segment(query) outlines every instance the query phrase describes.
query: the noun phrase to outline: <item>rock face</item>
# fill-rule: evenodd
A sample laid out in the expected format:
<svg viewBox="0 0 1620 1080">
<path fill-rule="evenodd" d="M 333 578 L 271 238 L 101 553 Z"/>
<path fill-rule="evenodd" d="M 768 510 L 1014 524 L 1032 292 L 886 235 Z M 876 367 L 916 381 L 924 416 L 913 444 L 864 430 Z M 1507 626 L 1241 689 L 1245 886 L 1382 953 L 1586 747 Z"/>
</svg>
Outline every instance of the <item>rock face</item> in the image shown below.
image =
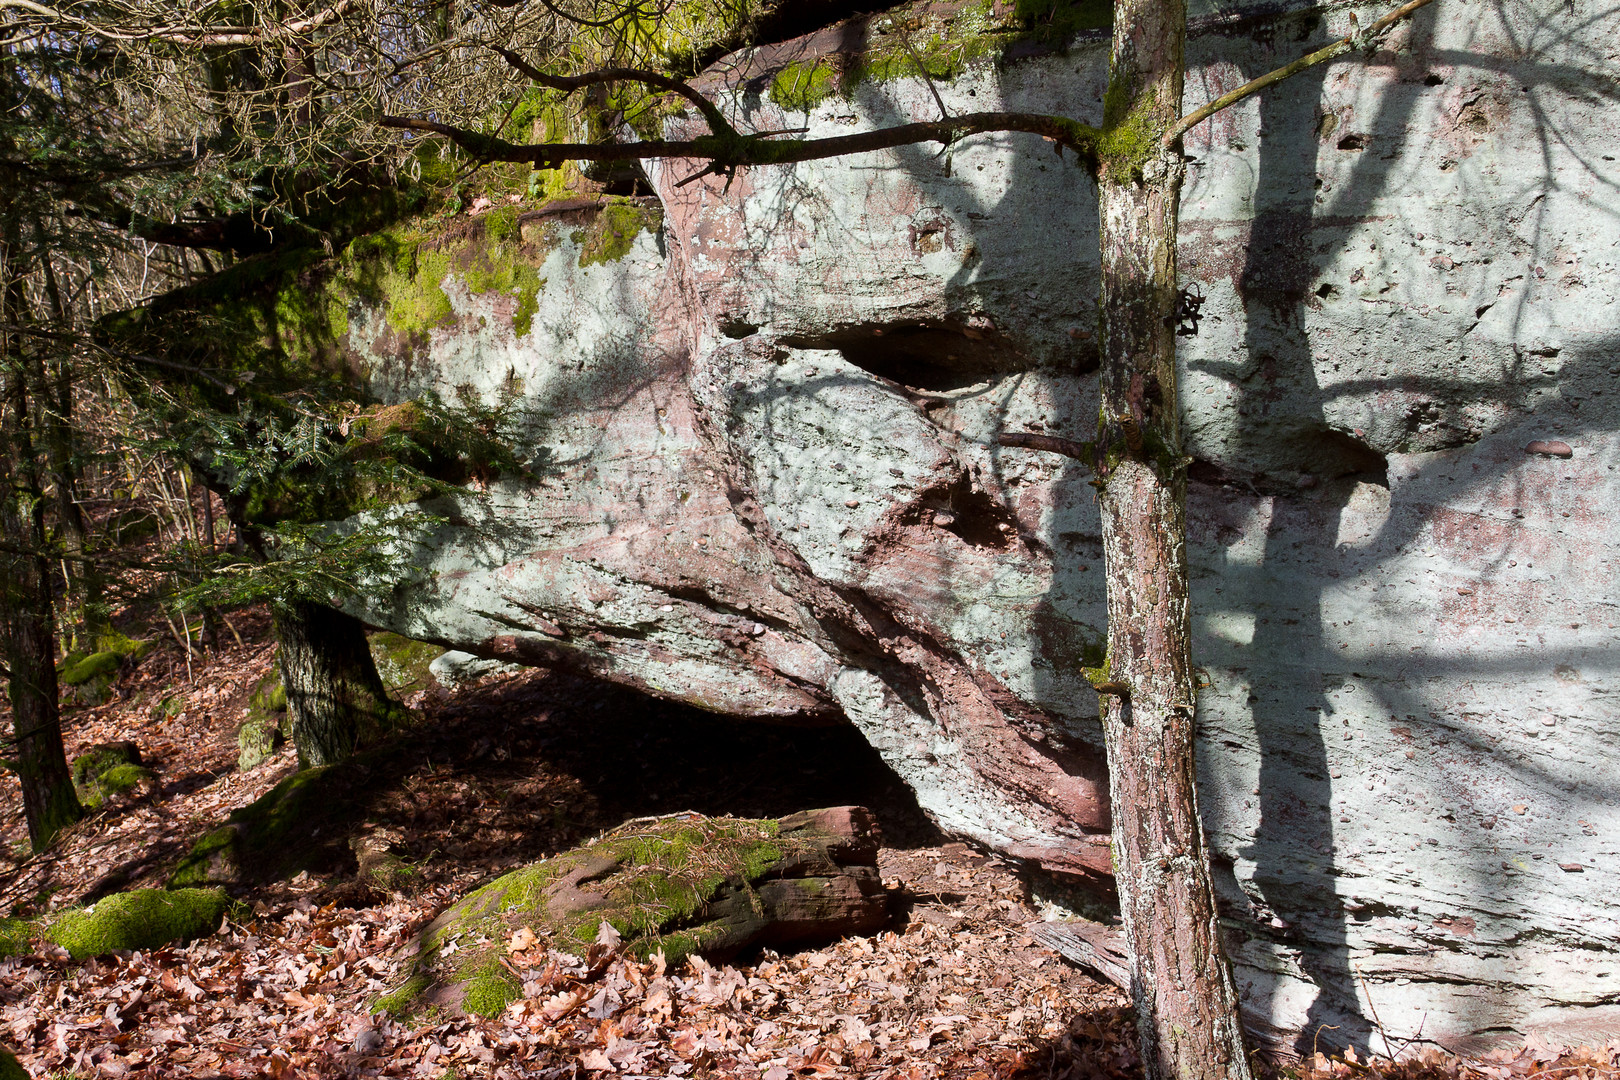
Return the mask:
<svg viewBox="0 0 1620 1080">
<path fill-rule="evenodd" d="M 1455 1044 L 1533 1028 L 1581 1037 L 1618 1028 L 1616 874 L 1615 533 L 1620 209 L 1613 13 L 1576 17 L 1558 0 L 1509 5 L 1442 0 L 1370 56 L 1316 69 L 1203 125 L 1188 136 L 1181 272 L 1206 301 L 1183 355 L 1198 662 L 1202 805 L 1253 1022 L 1338 1043 L 1415 1037 Z M 1096 236 L 1092 181 L 1036 139 L 1008 135 L 689 183 L 696 163 L 648 165 L 662 217 L 626 217 L 607 259 L 581 217 L 535 217 L 520 228 L 539 285 L 476 293 L 454 269 L 440 281 L 452 317 L 424 333 L 403 334 L 382 309 L 352 308 L 349 344 L 385 400 L 464 389 L 526 409 L 536 480 L 501 482 L 444 510 L 451 523 L 423 539 L 422 576 L 362 613 L 370 622 L 494 660 L 567 666 L 719 711 L 771 720 L 848 720 L 865 733 L 943 827 L 1063 875 L 1109 874 L 1107 790 L 1095 701 L 1079 669 L 1098 660 L 1104 617 L 1097 518 L 1081 448 L 1095 417 Z M 728 93 L 739 124 L 829 134 L 937 115 L 936 88 L 948 110 L 1035 109 L 1098 120 L 1107 41 L 975 67 L 948 83 L 867 82 L 793 112 L 771 102 L 772 73 L 882 34 L 881 22 L 736 57 L 708 86 Z M 1348 30 L 1347 9 L 1246 16 L 1205 14 L 1190 49 L 1189 108 Z"/>
</svg>

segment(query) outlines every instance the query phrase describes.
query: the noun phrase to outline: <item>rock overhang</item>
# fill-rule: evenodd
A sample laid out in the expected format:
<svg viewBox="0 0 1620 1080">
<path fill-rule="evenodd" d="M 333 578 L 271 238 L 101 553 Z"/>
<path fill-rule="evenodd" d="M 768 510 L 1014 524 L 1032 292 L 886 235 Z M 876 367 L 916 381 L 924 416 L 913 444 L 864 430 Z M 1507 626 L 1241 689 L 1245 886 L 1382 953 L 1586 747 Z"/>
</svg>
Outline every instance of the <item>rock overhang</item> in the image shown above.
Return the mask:
<svg viewBox="0 0 1620 1080">
<path fill-rule="evenodd" d="M 1543 75 L 1582 70 L 1570 43 L 1512 55 L 1503 11 L 1468 28 L 1421 20 L 1369 64 L 1334 67 L 1190 133 L 1182 272 L 1207 298 L 1198 335 L 1182 342 L 1184 418 L 1194 466 L 1189 522 L 1199 663 L 1202 799 L 1222 893 L 1245 938 L 1234 950 L 1249 1003 L 1278 1027 L 1364 1022 L 1372 995 L 1387 1030 L 1463 1040 L 1495 1027 L 1596 1018 L 1611 965 L 1589 947 L 1615 930 L 1603 903 L 1612 828 L 1602 751 L 1612 731 L 1612 508 L 1614 335 L 1599 316 L 1614 296 L 1612 185 L 1588 159 L 1617 124 Z M 1097 519 L 1081 449 L 1095 414 L 1095 203 L 1079 168 L 1009 137 L 982 137 L 951 148 L 748 172 L 676 188 L 686 173 L 649 166 L 666 221 L 613 262 L 582 267 L 566 238 L 539 271 L 547 284 L 527 336 L 506 329 L 501 299 L 446 284 L 458 322 L 434 329 L 384 395 L 467 383 L 488 394 L 519 379 L 546 418 L 535 434 L 554 470 L 535 483 L 497 482 L 485 510 L 506 532 L 499 542 L 453 528 L 432 539 L 434 580 L 367 617 L 484 655 L 566 664 L 725 712 L 771 718 L 844 716 L 861 728 L 945 827 L 1056 870 L 1106 875 L 1106 788 L 1085 665 L 1104 628 Z M 969 66 L 953 82 L 871 81 L 790 114 L 763 95 L 736 100 L 737 115 L 762 128 L 807 123 L 813 134 L 908 119 L 1000 102 L 1088 116 L 1099 109 L 1104 46 L 1083 41 L 1065 53 Z M 1220 93 L 1333 30 L 1343 13 L 1304 12 L 1194 39 L 1189 96 Z M 1525 453 L 1530 443 L 1564 439 L 1570 458 Z M 366 349 L 370 314 L 359 311 L 348 340 Z M 1491 966 L 1509 948 L 1518 976 Z"/>
</svg>

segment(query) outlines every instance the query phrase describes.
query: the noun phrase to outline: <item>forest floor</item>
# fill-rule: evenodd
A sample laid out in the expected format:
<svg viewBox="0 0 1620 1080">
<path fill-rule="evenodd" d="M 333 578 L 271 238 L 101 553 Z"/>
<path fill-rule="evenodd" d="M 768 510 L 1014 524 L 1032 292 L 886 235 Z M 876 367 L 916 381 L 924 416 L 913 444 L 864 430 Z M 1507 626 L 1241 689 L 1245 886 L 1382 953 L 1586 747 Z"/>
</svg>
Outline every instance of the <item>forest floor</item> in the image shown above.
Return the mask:
<svg viewBox="0 0 1620 1080">
<path fill-rule="evenodd" d="M 1025 931 L 1040 916 L 1017 869 L 941 837 L 868 745 L 850 729 L 775 727 L 727 720 L 584 679 L 534 670 L 449 692 L 430 685 L 406 686 L 405 699 L 422 717 L 390 755 L 351 831 L 386 830 L 397 853 L 419 868 L 420 887 L 408 896 L 378 894 L 356 881 L 345 837 L 311 838 L 331 853 L 326 871 L 243 893 L 252 911 L 193 943 L 73 964 L 57 949 L 0 961 L 0 1043 L 11 1045 L 35 1077 L 552 1077 L 933 1078 L 1098 1078 L 1140 1076 L 1126 996 L 1069 966 Z M 527 996 L 495 1019 L 432 1017 L 393 1021 L 371 1014 L 369 1004 L 405 977 L 413 934 L 450 903 L 496 875 L 557 853 L 631 818 L 680 810 L 739 816 L 770 816 L 845 803 L 872 807 L 886 831 L 879 864 L 894 914 L 889 929 L 784 956 L 768 951 L 719 968 L 698 960 L 674 970 L 621 957 L 588 969 L 556 954 L 527 973 Z M 101 806 L 45 853 L 29 856 L 16 777 L 0 776 L 0 916 L 86 902 L 125 888 L 159 886 L 196 839 L 296 769 L 290 746 L 249 772 L 238 771 L 236 736 L 250 694 L 274 661 L 264 615 L 232 616 L 243 642 L 206 657 L 167 641 L 121 677 L 113 701 L 64 714 L 69 757 L 97 743 L 132 738 L 157 776 L 153 789 Z M 1322 1057 L 1284 1067 L 1285 1075 L 1491 1078 L 1619 1076 L 1620 1043 L 1594 1050 L 1529 1044 L 1466 1062 L 1435 1053 L 1400 1065 Z M 153 707 L 172 695 L 179 712 Z"/>
</svg>

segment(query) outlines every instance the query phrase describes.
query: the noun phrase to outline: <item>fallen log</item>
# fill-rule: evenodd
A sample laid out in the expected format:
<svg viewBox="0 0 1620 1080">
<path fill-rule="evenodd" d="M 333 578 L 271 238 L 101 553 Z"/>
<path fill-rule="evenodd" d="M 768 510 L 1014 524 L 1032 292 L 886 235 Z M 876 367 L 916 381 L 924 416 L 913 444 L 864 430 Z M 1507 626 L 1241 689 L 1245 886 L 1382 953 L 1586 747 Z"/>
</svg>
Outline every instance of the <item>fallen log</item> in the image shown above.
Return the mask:
<svg viewBox="0 0 1620 1080">
<path fill-rule="evenodd" d="M 659 955 L 673 965 L 696 953 L 718 962 L 751 947 L 800 945 L 875 930 L 888 921 L 887 899 L 875 865 L 881 836 L 873 814 L 861 806 L 806 811 L 775 820 L 711 818 L 689 813 L 633 820 L 576 849 L 503 876 L 455 903 L 424 929 L 416 941 L 416 959 L 404 986 L 377 1001 L 375 1009 L 402 1015 L 431 1004 L 445 1010 L 495 1015 L 522 994 L 520 963 L 558 951 L 584 957 L 599 940 L 612 941 L 625 952 L 644 959 Z"/>
</svg>

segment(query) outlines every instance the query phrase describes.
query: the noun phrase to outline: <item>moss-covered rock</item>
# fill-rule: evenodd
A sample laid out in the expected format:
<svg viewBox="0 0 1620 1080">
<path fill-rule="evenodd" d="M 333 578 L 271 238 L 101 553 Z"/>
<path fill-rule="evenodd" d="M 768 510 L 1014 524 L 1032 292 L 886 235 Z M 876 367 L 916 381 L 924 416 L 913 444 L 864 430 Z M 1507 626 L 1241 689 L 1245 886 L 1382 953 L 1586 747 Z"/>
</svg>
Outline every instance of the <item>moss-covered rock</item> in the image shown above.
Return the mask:
<svg viewBox="0 0 1620 1080">
<path fill-rule="evenodd" d="M 108 650 L 84 654 L 69 654 L 58 673 L 58 682 L 64 697 L 75 704 L 96 705 L 107 701 L 117 680 L 122 658 L 116 653 Z"/>
<path fill-rule="evenodd" d="M 71 653 L 58 664 L 58 683 L 68 697 L 79 704 L 94 705 L 106 701 L 116 683 L 119 671 L 128 663 L 138 662 L 154 644 L 150 641 L 133 639 L 115 630 L 109 629 L 97 636 L 94 650 Z"/>
<path fill-rule="evenodd" d="M 140 789 L 148 791 L 156 779 L 153 772 L 143 766 L 139 748 L 133 741 L 121 741 L 99 745 L 74 759 L 71 768 L 72 777 L 80 802 L 88 808 L 98 807 L 109 798 Z"/>
<path fill-rule="evenodd" d="M 392 846 L 400 838 L 381 830 L 373 830 L 365 834 L 351 838 L 350 844 L 358 863 L 356 880 L 377 891 L 392 894 L 409 894 L 415 892 L 421 883 L 420 870 L 393 853 Z"/>
<path fill-rule="evenodd" d="M 140 766 L 143 761 L 138 745 L 130 739 L 96 745 L 74 758 L 71 767 L 72 779 L 76 786 L 82 786 L 95 780 L 103 773 L 117 766 L 128 765 Z"/>
<path fill-rule="evenodd" d="M 110 895 L 90 905 L 34 920 L 0 920 L 0 956 L 25 952 L 36 939 L 60 946 L 76 961 L 121 950 L 151 950 L 170 943 L 205 936 L 216 931 L 234 902 L 220 889 L 144 889 Z"/>
<path fill-rule="evenodd" d="M 605 206 L 590 227 L 576 232 L 572 238 L 582 246 L 578 261 L 581 267 L 604 264 L 622 259 L 630 252 L 638 235 L 643 231 L 655 234 L 662 226 L 662 210 L 655 205 L 646 205 L 625 199 Z"/>
<path fill-rule="evenodd" d="M 142 766 L 125 764 L 113 767 L 100 775 L 93 786 L 96 801 L 90 802 L 80 799 L 88 806 L 94 806 L 110 798 L 131 793 L 149 793 L 155 785 L 156 777 L 153 771 Z"/>
<path fill-rule="evenodd" d="M 426 1004 L 483 1015 L 496 1015 L 522 992 L 503 960 L 506 941 L 526 926 L 551 948 L 583 955 L 606 923 L 615 929 L 628 953 L 645 958 L 658 951 L 674 964 L 695 953 L 721 959 L 751 945 L 784 944 L 874 929 L 887 919 L 885 899 L 875 868 L 877 824 L 863 807 L 844 807 L 770 820 L 701 817 L 695 814 L 633 821 L 577 849 L 505 875 L 459 901 L 430 924 L 418 938 L 417 959 L 406 983 L 374 1004 L 377 1009 L 401 1014 Z"/>
<path fill-rule="evenodd" d="M 237 734 L 238 754 L 238 768 L 244 772 L 252 770 L 265 761 L 286 742 L 281 725 L 271 721 L 251 717 L 239 727 Z"/>
<path fill-rule="evenodd" d="M 1078 35 L 1104 32 L 1112 23 L 1112 0 L 1016 0 L 1010 3 L 983 0 L 957 5 L 911 3 L 870 18 L 865 50 L 857 55 L 839 53 L 807 58 L 796 53 L 772 78 L 767 93 L 772 102 L 785 109 L 807 112 L 832 96 L 851 93 L 860 84 L 924 77 L 940 82 L 952 81 L 973 64 L 999 62 L 1010 56 L 1065 49 Z"/>
<path fill-rule="evenodd" d="M 4 1046 L 0 1046 L 0 1080 L 30 1080 L 29 1075 L 12 1052 Z"/>
<path fill-rule="evenodd" d="M 222 825 L 204 835 L 178 864 L 168 880 L 169 887 L 216 885 L 252 885 L 289 878 L 301 872 L 326 873 L 346 871 L 354 862 L 347 842 L 348 822 L 360 816 L 377 790 L 378 764 L 389 749 L 381 748 L 334 765 L 302 770 L 286 778 L 259 799 L 233 812 Z"/>
<path fill-rule="evenodd" d="M 247 717 L 238 729 L 237 740 L 239 750 L 238 767 L 245 772 L 257 767 L 286 742 L 285 732 L 288 704 L 286 690 L 279 672 L 279 665 L 274 665 L 259 682 L 250 696 Z"/>
<path fill-rule="evenodd" d="M 389 632 L 381 632 L 370 635 L 369 645 L 379 676 L 388 690 L 395 692 L 425 688 L 433 683 L 429 665 L 446 650 L 441 647 L 417 641 Z"/>
</svg>

